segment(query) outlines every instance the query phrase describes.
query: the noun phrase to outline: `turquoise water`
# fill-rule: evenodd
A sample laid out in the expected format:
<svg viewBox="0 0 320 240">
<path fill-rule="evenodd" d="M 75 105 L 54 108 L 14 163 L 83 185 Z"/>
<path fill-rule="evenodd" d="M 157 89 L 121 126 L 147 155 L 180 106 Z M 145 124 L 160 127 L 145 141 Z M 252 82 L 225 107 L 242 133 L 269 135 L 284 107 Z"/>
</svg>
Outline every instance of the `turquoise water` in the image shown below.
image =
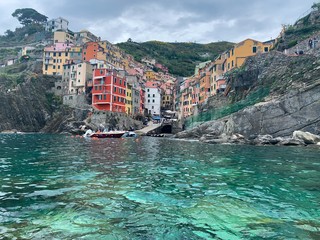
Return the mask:
<svg viewBox="0 0 320 240">
<path fill-rule="evenodd" d="M 267 147 L 210 145 L 194 142 L 173 140 L 162 138 L 116 139 L 88 140 L 60 135 L 30 134 L 1 134 L 0 142 L 0 239 L 221 239 L 225 240 L 242 239 L 320 239 L 320 149 L 309 147 Z"/>
</svg>

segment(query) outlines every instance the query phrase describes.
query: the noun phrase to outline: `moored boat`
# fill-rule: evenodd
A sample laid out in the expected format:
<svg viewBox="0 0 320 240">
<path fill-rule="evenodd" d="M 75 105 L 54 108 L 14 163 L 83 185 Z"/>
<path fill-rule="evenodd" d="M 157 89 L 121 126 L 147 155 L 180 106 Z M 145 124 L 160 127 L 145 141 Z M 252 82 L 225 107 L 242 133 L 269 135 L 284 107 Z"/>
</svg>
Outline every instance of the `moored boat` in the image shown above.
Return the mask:
<svg viewBox="0 0 320 240">
<path fill-rule="evenodd" d="M 84 133 L 84 137 L 97 138 L 121 138 L 125 133 L 125 131 L 116 131 L 100 132 L 101 131 L 94 132 L 91 130 L 87 130 L 85 134 Z"/>
</svg>

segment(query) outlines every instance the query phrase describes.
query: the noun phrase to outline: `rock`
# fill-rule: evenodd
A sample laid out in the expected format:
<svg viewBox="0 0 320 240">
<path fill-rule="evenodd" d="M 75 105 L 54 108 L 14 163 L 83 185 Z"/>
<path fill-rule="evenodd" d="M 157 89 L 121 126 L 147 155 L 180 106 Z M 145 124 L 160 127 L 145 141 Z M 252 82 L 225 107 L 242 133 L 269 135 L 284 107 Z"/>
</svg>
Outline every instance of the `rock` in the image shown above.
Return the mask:
<svg viewBox="0 0 320 240">
<path fill-rule="evenodd" d="M 274 136 L 268 135 L 259 135 L 253 140 L 253 144 L 258 145 L 274 145 L 278 143 L 278 140 L 274 138 L 272 137 Z"/>
<path fill-rule="evenodd" d="M 304 142 L 306 144 L 316 144 L 320 142 L 320 136 L 318 135 L 313 134 L 309 132 L 298 131 L 294 131 L 293 134 L 293 139 L 300 140 Z"/>
<path fill-rule="evenodd" d="M 306 144 L 302 141 L 298 139 L 290 138 L 283 138 L 278 144 L 278 145 L 289 146 L 302 146 Z"/>
</svg>

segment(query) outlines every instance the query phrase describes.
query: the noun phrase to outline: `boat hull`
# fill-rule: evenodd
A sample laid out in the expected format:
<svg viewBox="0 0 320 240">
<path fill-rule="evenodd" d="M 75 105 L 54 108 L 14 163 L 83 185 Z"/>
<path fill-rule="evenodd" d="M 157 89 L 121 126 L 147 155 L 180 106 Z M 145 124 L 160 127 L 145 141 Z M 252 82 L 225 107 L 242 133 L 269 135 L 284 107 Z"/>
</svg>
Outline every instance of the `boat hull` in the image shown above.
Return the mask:
<svg viewBox="0 0 320 240">
<path fill-rule="evenodd" d="M 94 133 L 91 135 L 89 136 L 92 138 L 121 138 L 122 136 L 125 132 L 121 132 L 117 133 Z"/>
</svg>

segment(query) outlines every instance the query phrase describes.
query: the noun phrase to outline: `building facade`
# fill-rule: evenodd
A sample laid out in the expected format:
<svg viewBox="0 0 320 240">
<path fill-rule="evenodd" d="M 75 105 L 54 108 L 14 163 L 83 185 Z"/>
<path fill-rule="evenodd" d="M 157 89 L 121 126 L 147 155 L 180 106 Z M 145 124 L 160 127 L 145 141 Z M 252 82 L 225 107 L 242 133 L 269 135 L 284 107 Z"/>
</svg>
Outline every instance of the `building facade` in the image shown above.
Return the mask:
<svg viewBox="0 0 320 240">
<path fill-rule="evenodd" d="M 161 91 L 159 88 L 157 83 L 153 82 L 146 82 L 145 87 L 145 107 L 147 110 L 148 114 L 153 115 L 160 115 L 161 111 L 161 99 L 162 99 L 161 95 Z"/>
<path fill-rule="evenodd" d="M 61 17 L 54 19 L 48 20 L 45 26 L 45 30 L 50 32 L 54 32 L 58 30 L 62 30 L 67 31 L 68 29 L 69 21 Z"/>
<path fill-rule="evenodd" d="M 126 99 L 126 78 L 117 71 L 108 69 L 95 69 L 93 72 L 93 76 L 92 99 L 92 106 L 96 109 L 106 111 L 116 112 L 120 112 L 125 113 L 126 111 L 125 105 Z"/>
</svg>

